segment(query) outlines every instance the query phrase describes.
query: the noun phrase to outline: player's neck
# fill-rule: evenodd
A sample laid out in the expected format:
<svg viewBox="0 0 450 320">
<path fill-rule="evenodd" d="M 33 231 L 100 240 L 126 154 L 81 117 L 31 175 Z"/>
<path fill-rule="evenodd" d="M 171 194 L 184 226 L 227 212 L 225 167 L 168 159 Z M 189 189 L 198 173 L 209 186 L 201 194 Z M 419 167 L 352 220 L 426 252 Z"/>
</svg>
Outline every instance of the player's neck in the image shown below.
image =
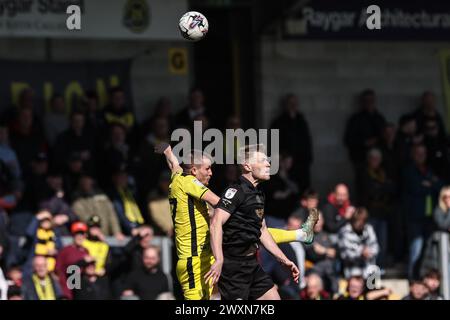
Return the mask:
<svg viewBox="0 0 450 320">
<path fill-rule="evenodd" d="M 245 173 L 241 175 L 248 180 L 250 182 L 256 187 L 259 183 L 259 180 L 254 178 L 251 173 Z"/>
</svg>

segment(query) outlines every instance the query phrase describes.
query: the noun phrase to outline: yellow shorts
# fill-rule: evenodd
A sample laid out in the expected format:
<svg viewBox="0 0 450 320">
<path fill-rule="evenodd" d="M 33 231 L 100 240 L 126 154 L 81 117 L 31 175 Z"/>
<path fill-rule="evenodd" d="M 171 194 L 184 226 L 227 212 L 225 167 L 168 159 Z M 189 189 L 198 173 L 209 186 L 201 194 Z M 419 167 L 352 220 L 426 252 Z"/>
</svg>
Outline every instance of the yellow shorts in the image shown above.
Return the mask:
<svg viewBox="0 0 450 320">
<path fill-rule="evenodd" d="M 197 256 L 184 259 L 179 259 L 176 267 L 176 271 L 179 282 L 183 291 L 184 297 L 187 300 L 209 300 L 213 289 L 213 287 L 206 283 L 204 277 L 214 262 L 214 258 L 212 254 L 202 254 L 201 256 Z"/>
</svg>

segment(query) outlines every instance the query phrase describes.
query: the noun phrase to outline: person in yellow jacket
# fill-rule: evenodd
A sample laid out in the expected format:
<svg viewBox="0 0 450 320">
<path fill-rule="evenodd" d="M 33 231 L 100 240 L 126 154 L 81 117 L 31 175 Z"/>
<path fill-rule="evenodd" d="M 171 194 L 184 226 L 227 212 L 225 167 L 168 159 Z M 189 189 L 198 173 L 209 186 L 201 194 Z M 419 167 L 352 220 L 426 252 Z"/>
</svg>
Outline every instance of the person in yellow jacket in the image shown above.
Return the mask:
<svg viewBox="0 0 450 320">
<path fill-rule="evenodd" d="M 87 224 L 89 228 L 87 238 L 83 242 L 83 247 L 87 249 L 89 253 L 89 255 L 95 259 L 95 271 L 97 275 L 102 276 L 106 273 L 106 269 L 110 259 L 110 249 L 109 245 L 105 242 L 105 238 L 101 230 L 101 220 L 99 216 L 95 215 L 88 220 Z"/>
</svg>

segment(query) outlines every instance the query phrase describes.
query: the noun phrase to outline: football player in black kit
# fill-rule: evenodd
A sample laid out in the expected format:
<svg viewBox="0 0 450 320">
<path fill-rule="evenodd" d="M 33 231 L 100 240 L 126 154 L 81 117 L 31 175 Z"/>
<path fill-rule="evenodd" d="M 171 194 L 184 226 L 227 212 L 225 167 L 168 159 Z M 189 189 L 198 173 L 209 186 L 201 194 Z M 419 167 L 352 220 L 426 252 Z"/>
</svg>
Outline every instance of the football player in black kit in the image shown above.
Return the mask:
<svg viewBox="0 0 450 320">
<path fill-rule="evenodd" d="M 240 163 L 242 174 L 236 184 L 231 186 L 226 189 L 216 207 L 210 226 L 211 245 L 215 259 L 215 263 L 211 267 L 210 271 L 206 274 L 206 279 L 218 284 L 219 292 L 223 300 L 234 300 L 238 299 L 249 300 L 280 300 L 279 295 L 270 276 L 264 272 L 257 259 L 257 252 L 260 243 L 283 265 L 291 270 L 294 280 L 298 283 L 299 271 L 296 265 L 286 257 L 277 245 L 268 231 L 264 218 L 264 194 L 258 187 L 259 183 L 270 179 L 270 164 L 262 145 L 251 145 L 240 150 Z M 304 226 L 312 230 L 318 219 L 317 210 L 312 210 Z"/>
</svg>

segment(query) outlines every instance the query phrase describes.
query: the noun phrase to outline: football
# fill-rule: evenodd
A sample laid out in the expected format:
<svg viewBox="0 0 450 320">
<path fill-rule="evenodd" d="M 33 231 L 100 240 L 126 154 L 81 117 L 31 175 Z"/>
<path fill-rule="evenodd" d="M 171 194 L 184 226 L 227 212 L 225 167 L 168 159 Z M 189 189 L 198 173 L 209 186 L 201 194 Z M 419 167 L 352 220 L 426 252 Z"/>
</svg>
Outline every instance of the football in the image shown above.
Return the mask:
<svg viewBox="0 0 450 320">
<path fill-rule="evenodd" d="M 193 11 L 189 11 L 183 15 L 180 19 L 179 24 L 179 28 L 182 35 L 185 39 L 192 41 L 198 41 L 205 37 L 208 31 L 209 24 L 205 16 L 199 12 Z"/>
</svg>

